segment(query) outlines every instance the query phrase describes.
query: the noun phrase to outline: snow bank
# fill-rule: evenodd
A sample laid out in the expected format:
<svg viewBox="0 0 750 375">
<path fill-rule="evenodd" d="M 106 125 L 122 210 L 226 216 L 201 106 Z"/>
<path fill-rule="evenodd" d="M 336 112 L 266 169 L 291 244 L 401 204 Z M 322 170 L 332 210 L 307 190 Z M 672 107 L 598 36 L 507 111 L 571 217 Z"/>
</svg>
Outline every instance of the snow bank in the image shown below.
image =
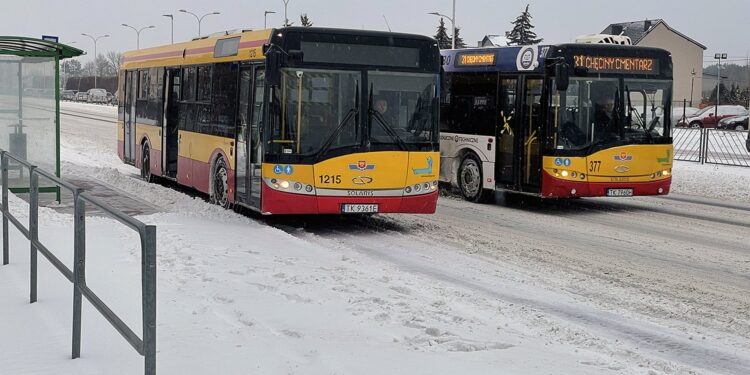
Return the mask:
<svg viewBox="0 0 750 375">
<path fill-rule="evenodd" d="M 675 161 L 673 168 L 673 176 L 671 192 L 682 194 L 745 202 L 750 202 L 750 168 L 721 165 L 703 164 L 679 161 Z"/>
</svg>

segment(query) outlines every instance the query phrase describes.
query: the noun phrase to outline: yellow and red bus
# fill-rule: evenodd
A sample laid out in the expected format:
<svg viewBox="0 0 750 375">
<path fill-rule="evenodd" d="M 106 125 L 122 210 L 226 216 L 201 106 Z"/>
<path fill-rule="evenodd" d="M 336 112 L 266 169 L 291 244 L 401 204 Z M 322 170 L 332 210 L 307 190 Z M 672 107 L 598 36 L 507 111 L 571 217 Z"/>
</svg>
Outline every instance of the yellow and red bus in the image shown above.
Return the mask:
<svg viewBox="0 0 750 375">
<path fill-rule="evenodd" d="M 500 47 L 479 49 L 443 51 L 445 76 L 441 96 L 441 180 L 457 186 L 467 201 L 485 201 L 496 190 L 516 192 L 547 198 L 569 198 L 607 196 L 664 195 L 669 193 L 672 167 L 671 109 L 672 91 L 672 63 L 670 54 L 665 50 L 625 45 L 587 44 L 566 44 L 561 45 Z"/>
<path fill-rule="evenodd" d="M 278 29 L 224 33 L 187 42 L 125 53 L 119 76 L 118 154 L 123 161 L 140 168 L 142 177 L 149 181 L 156 177 L 171 180 L 209 195 L 211 201 L 222 206 L 244 207 L 266 214 L 417 213 L 434 213 L 436 207 L 439 170 L 439 103 L 440 53 L 434 39 L 415 35 L 357 30 L 290 27 Z"/>
</svg>

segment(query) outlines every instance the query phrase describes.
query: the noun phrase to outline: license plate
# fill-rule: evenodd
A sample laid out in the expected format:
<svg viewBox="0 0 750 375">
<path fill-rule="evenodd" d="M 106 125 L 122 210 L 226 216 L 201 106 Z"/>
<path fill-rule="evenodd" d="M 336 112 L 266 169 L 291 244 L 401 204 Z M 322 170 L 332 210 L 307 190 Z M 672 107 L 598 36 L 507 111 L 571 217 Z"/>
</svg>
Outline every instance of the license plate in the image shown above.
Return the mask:
<svg viewBox="0 0 750 375">
<path fill-rule="evenodd" d="M 378 204 L 343 204 L 341 207 L 341 213 L 378 213 Z"/>
<path fill-rule="evenodd" d="M 606 196 L 615 197 L 626 197 L 633 196 L 633 189 L 607 189 L 606 194 Z"/>
</svg>

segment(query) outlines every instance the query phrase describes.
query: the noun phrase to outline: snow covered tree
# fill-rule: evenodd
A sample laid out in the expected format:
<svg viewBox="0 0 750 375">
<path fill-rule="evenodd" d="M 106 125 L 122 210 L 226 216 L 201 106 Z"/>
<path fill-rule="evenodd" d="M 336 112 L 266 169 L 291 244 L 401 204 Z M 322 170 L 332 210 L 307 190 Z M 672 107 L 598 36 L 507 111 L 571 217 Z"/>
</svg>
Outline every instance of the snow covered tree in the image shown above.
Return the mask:
<svg viewBox="0 0 750 375">
<path fill-rule="evenodd" d="M 505 34 L 509 41 L 509 45 L 528 45 L 537 44 L 543 41 L 543 38 L 538 38 L 535 32 L 533 31 L 534 27 L 531 23 L 532 16 L 529 12 L 529 6 L 528 3 L 524 11 L 519 15 L 515 21 L 510 24 L 514 25 L 512 30 Z"/>
<path fill-rule="evenodd" d="M 436 34 L 435 34 L 434 38 L 438 41 L 438 45 L 440 49 L 450 49 L 452 46 L 452 42 L 447 32 L 443 18 L 441 16 L 439 23 Z"/>
<path fill-rule="evenodd" d="M 454 38 L 455 38 L 455 48 L 459 49 L 460 48 L 466 48 L 467 46 L 464 41 L 460 36 L 460 28 L 458 27 L 456 27 Z"/>
<path fill-rule="evenodd" d="M 301 13 L 300 19 L 301 25 L 304 27 L 312 27 L 313 25 L 313 24 L 308 17 L 306 13 L 302 14 Z"/>
</svg>

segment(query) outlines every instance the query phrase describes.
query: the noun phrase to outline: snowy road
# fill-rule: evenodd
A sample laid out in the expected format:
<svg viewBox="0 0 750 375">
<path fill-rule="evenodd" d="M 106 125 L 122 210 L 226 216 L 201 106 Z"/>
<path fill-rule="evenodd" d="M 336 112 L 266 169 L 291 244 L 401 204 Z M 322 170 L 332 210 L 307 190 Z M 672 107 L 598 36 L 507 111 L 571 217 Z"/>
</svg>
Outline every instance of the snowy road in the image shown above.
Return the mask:
<svg viewBox="0 0 750 375">
<path fill-rule="evenodd" d="M 398 215 L 356 219 L 322 218 L 249 220 L 217 209 L 175 190 L 139 181 L 135 169 L 122 165 L 116 157 L 114 124 L 98 120 L 115 114 L 114 109 L 67 104 L 62 107 L 73 115 L 63 116 L 63 174 L 80 178 L 87 175 L 135 196 L 165 212 L 143 218 L 159 225 L 160 316 L 159 335 L 161 373 L 180 373 L 210 369 L 211 360 L 196 359 L 174 348 L 193 345 L 218 353 L 226 374 L 254 367 L 261 373 L 433 373 L 485 373 L 748 374 L 750 367 L 750 203 L 677 194 L 663 198 L 583 199 L 564 203 L 507 201 L 499 194 L 496 204 L 471 204 L 450 196 L 441 196 L 437 214 L 428 216 Z M 686 179 L 674 185 L 692 194 L 706 190 Z M 213 226 L 235 228 L 234 237 L 210 232 Z M 244 345 L 255 349 L 250 354 L 232 351 Z M 747 177 L 741 172 L 729 173 L 743 183 Z M 195 227 L 205 228 L 205 234 L 193 233 Z M 265 239 L 257 245 L 252 236 Z"/>
<path fill-rule="evenodd" d="M 581 337 L 565 332 L 559 334 L 561 340 L 570 339 L 610 344 L 633 351 L 634 357 L 648 362 L 663 361 L 705 371 L 734 374 L 750 373 L 750 320 L 750 249 L 746 234 L 750 226 L 750 205 L 724 205 L 720 207 L 698 200 L 644 198 L 627 200 L 581 200 L 566 204 L 546 204 L 520 207 L 516 204 L 470 205 L 456 199 L 441 199 L 438 213 L 433 216 L 408 216 L 375 220 L 387 228 L 384 232 L 372 233 L 366 229 L 352 233 L 323 224 L 307 229 L 303 237 L 312 240 L 332 242 L 398 265 L 408 272 L 420 274 L 429 282 L 444 283 L 494 299 L 530 309 L 544 317 L 543 328 L 549 332 L 561 332 L 563 327 L 581 332 Z"/>
</svg>

